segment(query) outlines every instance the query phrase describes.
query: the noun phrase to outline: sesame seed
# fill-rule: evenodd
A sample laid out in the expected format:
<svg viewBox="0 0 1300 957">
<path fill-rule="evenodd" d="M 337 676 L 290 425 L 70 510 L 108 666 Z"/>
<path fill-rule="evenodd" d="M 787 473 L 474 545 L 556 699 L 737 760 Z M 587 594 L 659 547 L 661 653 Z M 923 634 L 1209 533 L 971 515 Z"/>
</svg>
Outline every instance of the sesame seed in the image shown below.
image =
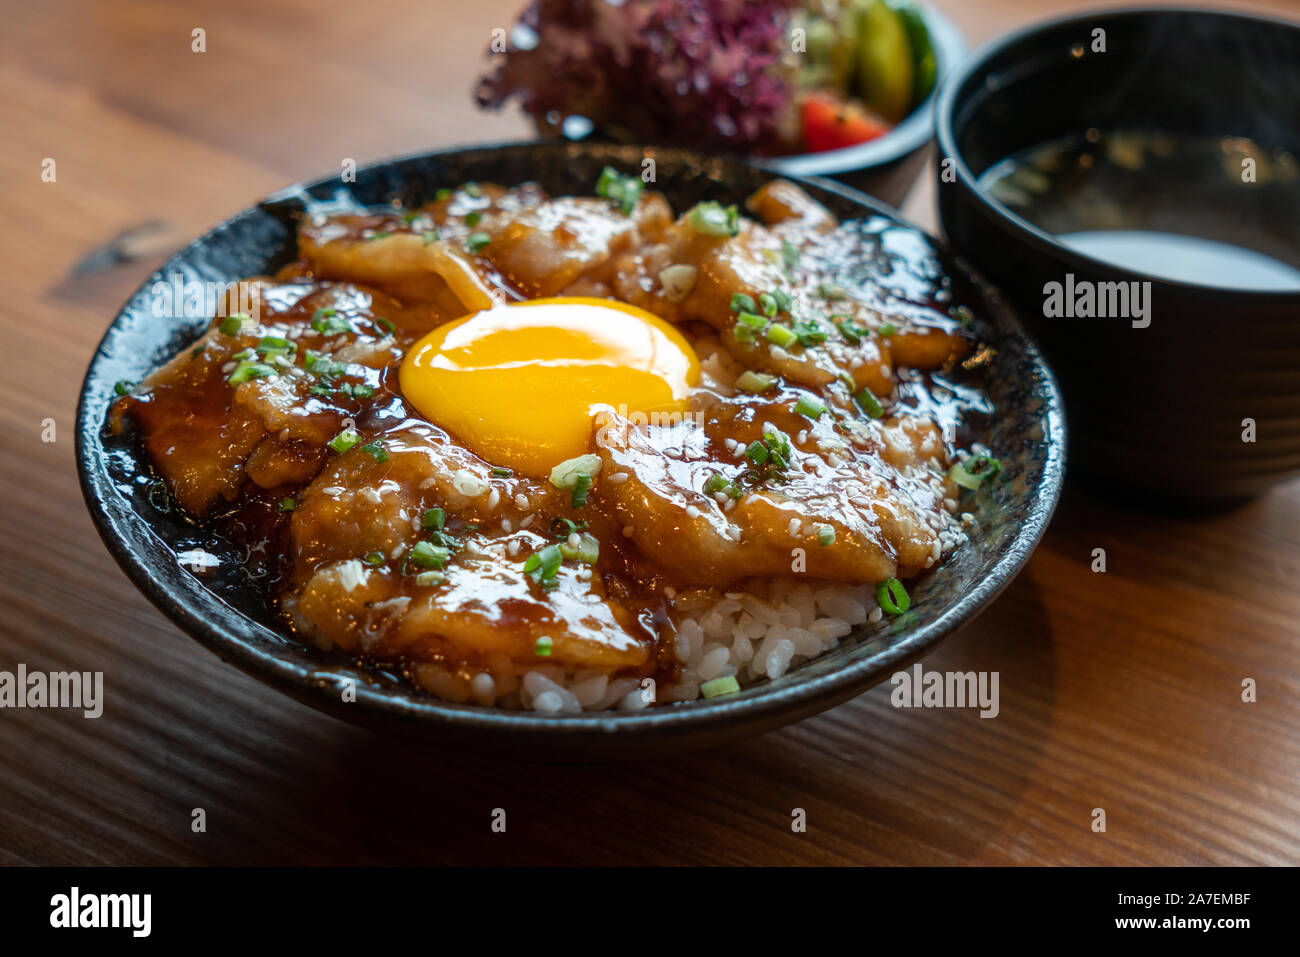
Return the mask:
<svg viewBox="0 0 1300 957">
<path fill-rule="evenodd" d="M 572 549 L 578 549 L 581 544 L 581 538 L 577 532 L 571 532 L 567 539 L 567 545 Z"/>
<path fill-rule="evenodd" d="M 488 503 L 488 507 L 490 510 L 496 508 L 500 501 L 500 491 L 494 487 L 489 494 Z"/>
<path fill-rule="evenodd" d="M 520 539 L 511 539 L 507 546 L 507 552 L 510 557 L 515 557 L 519 552 L 521 545 Z"/>
<path fill-rule="evenodd" d="M 501 523 L 501 527 L 503 531 L 508 533 L 513 531 L 513 525 L 509 518 L 502 518 Z"/>
<path fill-rule="evenodd" d="M 693 505 L 688 505 L 685 511 L 687 516 L 693 519 L 699 517 L 700 513 L 697 507 Z"/>
<path fill-rule="evenodd" d="M 524 493 L 517 493 L 514 497 L 513 501 L 518 508 L 523 511 L 527 511 L 531 504 L 529 499 Z"/>
<path fill-rule="evenodd" d="M 419 488 L 422 490 L 429 488 L 435 484 L 435 479 L 432 477 L 428 477 L 421 481 Z"/>
<path fill-rule="evenodd" d="M 788 528 L 788 534 L 792 537 L 798 537 L 802 523 L 798 518 L 792 518 L 789 523 Z"/>
<path fill-rule="evenodd" d="M 625 472 L 619 472 L 609 476 L 608 481 L 610 484 L 617 485 L 624 483 L 629 478 L 629 474 Z"/>
<path fill-rule="evenodd" d="M 520 526 L 521 529 L 526 529 L 532 525 L 536 516 L 533 514 L 529 514 L 521 521 Z"/>
<path fill-rule="evenodd" d="M 279 433 L 279 441 L 284 442 L 288 440 L 290 434 L 290 430 L 287 426 Z"/>
<path fill-rule="evenodd" d="M 626 537 L 630 538 L 633 534 L 634 530 L 633 526 L 625 526 L 622 530 L 622 534 Z"/>
<path fill-rule="evenodd" d="M 675 589 L 671 586 L 664 586 L 663 590 L 666 597 L 671 600 L 675 598 L 677 593 Z"/>
</svg>

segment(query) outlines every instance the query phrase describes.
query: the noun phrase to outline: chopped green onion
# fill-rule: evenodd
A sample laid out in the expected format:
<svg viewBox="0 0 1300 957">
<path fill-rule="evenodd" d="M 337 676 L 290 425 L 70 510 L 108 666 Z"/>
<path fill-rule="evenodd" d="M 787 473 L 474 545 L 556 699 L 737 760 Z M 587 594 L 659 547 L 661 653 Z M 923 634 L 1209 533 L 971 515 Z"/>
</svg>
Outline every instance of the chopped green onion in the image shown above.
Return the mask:
<svg viewBox="0 0 1300 957">
<path fill-rule="evenodd" d="M 688 223 L 697 234 L 718 237 L 735 237 L 739 231 L 739 213 L 735 204 L 723 208 L 717 201 L 704 201 L 692 208 L 687 215 Z"/>
<path fill-rule="evenodd" d="M 377 463 L 385 463 L 388 459 L 388 455 L 381 441 L 376 440 L 365 445 L 361 446 L 361 451 L 366 453 L 372 457 Z"/>
<path fill-rule="evenodd" d="M 345 453 L 361 442 L 361 436 L 355 429 L 347 428 L 342 431 L 328 442 L 329 447 L 337 453 Z"/>
<path fill-rule="evenodd" d="M 871 419 L 879 419 L 883 417 L 884 412 L 880 403 L 868 387 L 865 387 L 854 396 L 854 400 Z"/>
<path fill-rule="evenodd" d="M 350 332 L 352 328 L 348 321 L 336 315 L 336 310 L 329 308 L 322 308 L 315 311 L 310 322 L 312 329 L 324 336 L 328 337 Z"/>
<path fill-rule="evenodd" d="M 797 267 L 800 257 L 800 250 L 787 240 L 782 239 L 782 261 L 787 272 L 793 271 Z"/>
<path fill-rule="evenodd" d="M 469 252 L 476 254 L 480 252 L 490 244 L 492 238 L 487 233 L 481 232 L 474 232 L 469 235 L 466 240 L 466 247 Z"/>
<path fill-rule="evenodd" d="M 577 508 L 584 507 L 587 503 L 587 497 L 591 484 L 591 475 L 580 474 L 576 476 L 572 490 L 571 501 L 572 507 Z"/>
<path fill-rule="evenodd" d="M 793 330 L 799 341 L 803 346 L 808 346 L 825 341 L 827 337 L 827 333 L 820 323 L 815 320 L 801 318 L 794 321 Z"/>
<path fill-rule="evenodd" d="M 795 413 L 816 421 L 826 410 L 825 404 L 811 394 L 801 394 L 794 407 Z"/>
<path fill-rule="evenodd" d="M 557 517 L 550 522 L 549 531 L 552 536 L 562 540 L 567 539 L 569 535 L 579 532 L 587 528 L 587 522 L 575 522 L 567 518 L 561 517 Z"/>
<path fill-rule="evenodd" d="M 753 482 L 760 482 L 768 478 L 781 478 L 781 472 L 790 466 L 792 452 L 788 436 L 777 429 L 764 434 L 762 439 L 751 443 L 746 449 L 744 455 L 755 467 L 746 474 L 746 480 Z"/>
<path fill-rule="evenodd" d="M 436 229 L 423 231 L 423 245 L 427 246 L 438 240 L 440 237 L 440 232 Z"/>
<path fill-rule="evenodd" d="M 600 456 L 588 453 L 564 461 L 553 468 L 550 474 L 550 482 L 556 489 L 574 489 L 579 476 L 586 476 L 588 480 L 587 486 L 590 487 L 590 480 L 599 473 L 601 466 Z"/>
<path fill-rule="evenodd" d="M 374 390 L 371 386 L 363 384 L 358 384 L 350 386 L 350 392 L 353 397 L 360 398 L 366 398 L 374 395 Z M 348 388 L 345 384 L 344 389 Z"/>
<path fill-rule="evenodd" d="M 425 530 L 435 530 L 440 531 L 444 528 L 445 520 L 445 510 L 439 506 L 425 510 L 422 521 L 422 525 Z"/>
<path fill-rule="evenodd" d="M 236 313 L 225 318 L 221 324 L 220 331 L 227 336 L 234 336 L 240 333 L 247 325 L 252 325 L 252 318 L 246 314 Z"/>
<path fill-rule="evenodd" d="M 876 597 L 879 605 L 884 611 L 892 616 L 898 616 L 907 611 L 910 606 L 910 599 L 904 586 L 897 578 L 890 578 L 876 585 Z"/>
<path fill-rule="evenodd" d="M 465 215 L 464 219 L 466 226 L 472 229 L 478 225 L 481 219 L 481 213 L 477 210 L 473 210 Z"/>
<path fill-rule="evenodd" d="M 725 676 L 704 682 L 699 687 L 701 696 L 706 699 L 738 693 L 741 689 L 736 676 Z"/>
<path fill-rule="evenodd" d="M 385 564 L 387 560 L 385 555 L 379 551 L 373 551 L 366 554 L 363 559 L 366 564 L 374 566 Z"/>
<path fill-rule="evenodd" d="M 383 238 L 391 237 L 394 233 L 387 231 L 376 231 L 365 237 L 366 241 L 371 241 Z"/>
<path fill-rule="evenodd" d="M 605 166 L 595 186 L 595 194 L 619 203 L 623 215 L 630 215 L 635 209 L 643 188 L 642 180 L 634 176 L 624 176 L 612 167 Z"/>
<path fill-rule="evenodd" d="M 290 512 L 296 510 L 298 502 L 291 497 L 285 497 L 279 504 L 279 512 Z"/>
<path fill-rule="evenodd" d="M 731 312 L 748 312 L 752 313 L 756 307 L 755 300 L 749 295 L 742 293 L 735 293 L 731 296 L 730 303 Z"/>
<path fill-rule="evenodd" d="M 426 541 L 418 541 L 409 553 L 408 558 L 411 563 L 423 568 L 442 569 L 450 555 L 450 551 L 447 547 L 438 546 Z"/>
<path fill-rule="evenodd" d="M 779 379 L 775 376 L 748 370 L 738 377 L 736 381 L 736 387 L 744 391 L 755 393 L 762 393 L 774 387 Z"/>
<path fill-rule="evenodd" d="M 778 311 L 778 303 L 775 297 L 769 293 L 761 293 L 758 299 L 759 307 L 764 315 L 768 317 L 772 317 L 776 315 Z"/>
<path fill-rule="evenodd" d="M 860 343 L 863 335 L 863 330 L 846 320 L 839 320 L 834 323 L 846 340 L 855 344 Z"/>
<path fill-rule="evenodd" d="M 534 651 L 535 655 L 543 657 L 548 657 L 552 655 L 553 647 L 553 639 L 548 636 L 543 636 L 536 639 Z"/>
<path fill-rule="evenodd" d="M 819 545 L 824 547 L 834 544 L 836 537 L 835 529 L 829 525 L 818 525 L 816 531 Z"/>
<path fill-rule="evenodd" d="M 555 588 L 555 576 L 564 559 L 559 546 L 555 544 L 551 544 L 529 556 L 523 567 L 524 572 L 536 583 L 544 588 Z"/>
<path fill-rule="evenodd" d="M 250 359 L 245 359 L 232 371 L 228 378 L 228 382 L 232 385 L 237 385 L 254 379 L 274 376 L 276 372 L 272 366 L 256 362 Z"/>
<path fill-rule="evenodd" d="M 739 486 L 734 480 L 728 479 L 719 473 L 713 472 L 703 485 L 703 493 L 714 496 L 717 492 L 724 492 L 731 498 L 737 500 L 741 498 L 743 493 Z"/>
<path fill-rule="evenodd" d="M 579 535 L 579 544 L 575 547 L 570 545 L 567 538 L 557 544 L 563 558 L 570 560 L 576 560 L 586 564 L 595 564 L 599 555 L 599 539 L 588 533 L 584 532 Z"/>
<path fill-rule="evenodd" d="M 766 329 L 766 338 L 781 348 L 788 348 L 799 341 L 799 337 L 789 328 L 778 323 L 773 323 Z"/>
<path fill-rule="evenodd" d="M 115 384 L 114 389 L 115 393 L 120 396 L 130 395 L 137 383 L 129 380 L 120 380 Z"/>
<path fill-rule="evenodd" d="M 392 335 L 395 331 L 395 325 L 385 317 L 377 316 L 372 319 L 372 323 L 387 335 Z"/>
<path fill-rule="evenodd" d="M 820 296 L 827 299 L 835 301 L 846 299 L 846 291 L 840 286 L 832 284 L 822 284 L 817 287 L 817 291 Z"/>
<path fill-rule="evenodd" d="M 297 344 L 281 337 L 265 336 L 259 340 L 256 350 L 265 356 L 295 352 L 297 348 Z"/>
<path fill-rule="evenodd" d="M 779 311 L 789 313 L 793 305 L 793 297 L 786 291 L 778 289 L 772 291 L 772 295 L 776 302 Z"/>
<path fill-rule="evenodd" d="M 881 337 L 889 337 L 893 335 L 897 332 L 897 327 L 892 323 L 886 322 L 879 327 L 878 332 Z"/>
<path fill-rule="evenodd" d="M 306 370 L 314 375 L 327 378 L 344 374 L 347 368 L 346 364 L 338 362 L 312 350 L 305 350 L 303 366 Z"/>
<path fill-rule="evenodd" d="M 467 181 L 461 187 L 466 194 L 473 198 L 481 198 L 483 194 L 481 189 L 477 183 L 473 181 Z"/>
<path fill-rule="evenodd" d="M 444 201 L 450 198 L 452 194 L 452 189 L 445 187 L 436 190 L 435 195 L 435 201 Z"/>
<path fill-rule="evenodd" d="M 490 470 L 492 475 L 498 477 L 508 477 L 513 474 L 512 469 L 505 467 L 494 467 Z"/>
<path fill-rule="evenodd" d="M 1001 471 L 1001 461 L 988 455 L 973 455 L 963 461 L 954 464 L 949 471 L 948 476 L 959 486 L 972 490 L 980 488 L 984 482 Z"/>
</svg>

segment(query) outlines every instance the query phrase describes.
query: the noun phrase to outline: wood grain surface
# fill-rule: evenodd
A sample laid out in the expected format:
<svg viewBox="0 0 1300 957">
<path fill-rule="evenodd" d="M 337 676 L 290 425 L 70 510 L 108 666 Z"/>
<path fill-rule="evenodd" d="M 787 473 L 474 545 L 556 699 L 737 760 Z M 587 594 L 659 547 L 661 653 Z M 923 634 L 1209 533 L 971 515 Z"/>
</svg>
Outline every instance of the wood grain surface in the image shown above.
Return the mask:
<svg viewBox="0 0 1300 957">
<path fill-rule="evenodd" d="M 985 615 L 926 658 L 926 668 L 999 671 L 1002 712 L 990 721 L 971 711 L 893 709 L 885 685 L 819 717 L 723 750 L 640 764 L 559 768 L 451 757 L 386 740 L 295 704 L 221 663 L 169 624 L 127 582 L 96 538 L 75 483 L 72 421 L 80 379 L 98 338 L 122 301 L 175 247 L 274 188 L 340 167 L 443 145 L 527 136 L 518 115 L 480 116 L 466 93 L 494 26 L 507 26 L 517 1 L 317 3 L 300 0 L 5 2 L 0 23 L 0 253 L 7 291 L 0 303 L 5 339 L 0 408 L 0 670 L 103 670 L 106 708 L 97 721 L 59 710 L 0 710 L 0 864 L 227 863 L 982 863 L 986 864 L 1293 863 L 1300 861 L 1300 483 L 1292 483 L 1241 509 L 1200 519 L 1159 517 L 1068 491 L 1046 540 L 1021 576 Z M 973 43 L 1055 11 L 1057 2 L 940 1 Z M 86 257 L 123 233 L 154 223 L 130 242 L 138 257 L 107 268 L 77 270 Z M 932 228 L 931 188 L 924 177 L 905 208 Z M 490 813 L 507 809 L 508 833 L 491 833 Z M 190 52 L 193 28 L 207 30 L 207 53 Z M 191 832 L 192 809 L 206 810 L 207 833 Z M 1089 569 L 1096 547 L 1107 549 L 1107 573 Z M 1242 703 L 1242 680 L 1258 682 L 1258 702 Z M 41 182 L 43 158 L 56 159 L 57 182 Z M 807 811 L 807 833 L 791 832 L 794 808 Z M 1093 808 L 1106 809 L 1106 833 L 1091 830 Z M 45 419 L 55 420 L 55 442 L 41 441 Z M 1294 2 L 1262 7 L 1300 16 Z"/>
</svg>

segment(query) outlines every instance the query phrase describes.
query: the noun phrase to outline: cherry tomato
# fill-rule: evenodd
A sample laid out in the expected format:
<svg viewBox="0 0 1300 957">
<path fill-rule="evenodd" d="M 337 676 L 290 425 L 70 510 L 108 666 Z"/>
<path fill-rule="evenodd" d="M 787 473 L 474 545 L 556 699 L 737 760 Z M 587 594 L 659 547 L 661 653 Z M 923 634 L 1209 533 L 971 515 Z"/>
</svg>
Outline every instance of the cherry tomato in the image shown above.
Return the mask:
<svg viewBox="0 0 1300 957">
<path fill-rule="evenodd" d="M 844 101 L 828 93 L 815 93 L 807 96 L 802 105 L 801 123 L 804 145 L 809 152 L 818 152 L 842 148 L 871 140 L 888 131 L 889 125 L 870 114 L 857 104 Z"/>
</svg>

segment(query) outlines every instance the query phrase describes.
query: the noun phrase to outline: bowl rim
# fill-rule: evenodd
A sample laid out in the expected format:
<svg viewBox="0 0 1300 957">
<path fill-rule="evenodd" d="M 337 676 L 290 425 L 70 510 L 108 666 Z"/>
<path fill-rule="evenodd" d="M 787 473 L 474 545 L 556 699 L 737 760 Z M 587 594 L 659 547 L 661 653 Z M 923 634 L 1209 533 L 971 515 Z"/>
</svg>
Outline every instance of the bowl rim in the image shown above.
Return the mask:
<svg viewBox="0 0 1300 957">
<path fill-rule="evenodd" d="M 867 142 L 832 150 L 759 158 L 783 175 L 805 177 L 839 175 L 876 168 L 899 160 L 925 145 L 934 137 L 937 96 L 944 80 L 963 60 L 968 48 L 964 36 L 950 19 L 930 3 L 917 3 L 927 28 L 936 60 L 936 81 L 930 93 L 902 120 L 884 134 Z"/>
<path fill-rule="evenodd" d="M 1030 512 L 990 571 L 935 618 L 871 656 L 782 687 L 762 682 L 735 695 L 635 710 L 553 714 L 456 704 L 425 694 L 397 693 L 358 680 L 347 717 L 365 723 L 394 718 L 444 733 L 448 743 L 467 738 L 482 740 L 509 733 L 513 746 L 578 746 L 593 739 L 626 741 L 639 736 L 672 736 L 751 724 L 779 725 L 786 714 L 802 711 L 793 720 L 843 701 L 879 681 L 889 670 L 914 660 L 986 608 L 1022 569 L 1043 536 L 1060 497 L 1065 471 L 1066 437 L 1063 401 L 1056 379 L 1014 313 L 1004 305 L 998 318 L 999 328 L 1021 339 L 1045 403 L 1040 417 L 1049 424 L 1041 481 L 1032 488 Z M 240 219 L 266 211 L 283 197 L 338 186 L 338 173 L 284 188 L 239 211 L 185 245 L 152 272 L 119 308 L 92 356 L 80 389 L 76 417 L 75 455 L 79 481 L 93 524 L 110 553 L 137 589 L 188 636 L 251 676 L 322 711 L 339 716 L 338 687 L 319 674 L 328 663 L 283 658 L 252 640 L 261 631 L 283 643 L 288 639 L 235 609 L 193 575 L 182 580 L 183 592 L 173 592 L 154 579 L 147 551 L 162 543 L 119 491 L 108 471 L 102 431 L 113 388 L 102 366 L 112 360 L 109 344 L 133 300 L 192 253 Z M 781 176 L 762 162 L 713 157 L 675 148 L 517 141 L 427 151 L 381 160 L 358 169 L 358 174 L 421 159 L 494 154 L 506 150 L 615 153 L 639 148 L 702 166 L 746 167 Z M 832 180 L 789 177 L 794 181 L 836 194 L 871 214 L 882 215 L 922 232 L 884 203 Z"/>
<path fill-rule="evenodd" d="M 935 135 L 941 157 L 952 160 L 957 182 L 975 199 L 986 218 L 1008 224 L 1019 239 L 1039 252 L 1058 258 L 1078 261 L 1095 274 L 1121 276 L 1130 281 L 1149 281 L 1154 286 L 1171 292 L 1259 304 L 1300 304 L 1300 291 L 1222 287 L 1179 281 L 1124 267 L 1087 254 L 1062 243 L 1050 233 L 1024 219 L 981 187 L 958 146 L 954 122 L 958 107 L 974 90 L 974 86 L 986 80 L 991 62 L 1003 54 L 1040 39 L 1048 33 L 1064 27 L 1085 24 L 1093 28 L 1103 21 L 1135 19 L 1166 15 L 1202 15 L 1257 23 L 1262 27 L 1283 27 L 1300 32 L 1300 23 L 1264 14 L 1192 6 L 1142 7 L 1126 6 L 1085 11 L 1040 20 L 985 42 L 961 61 L 940 83 L 935 102 Z"/>
</svg>

